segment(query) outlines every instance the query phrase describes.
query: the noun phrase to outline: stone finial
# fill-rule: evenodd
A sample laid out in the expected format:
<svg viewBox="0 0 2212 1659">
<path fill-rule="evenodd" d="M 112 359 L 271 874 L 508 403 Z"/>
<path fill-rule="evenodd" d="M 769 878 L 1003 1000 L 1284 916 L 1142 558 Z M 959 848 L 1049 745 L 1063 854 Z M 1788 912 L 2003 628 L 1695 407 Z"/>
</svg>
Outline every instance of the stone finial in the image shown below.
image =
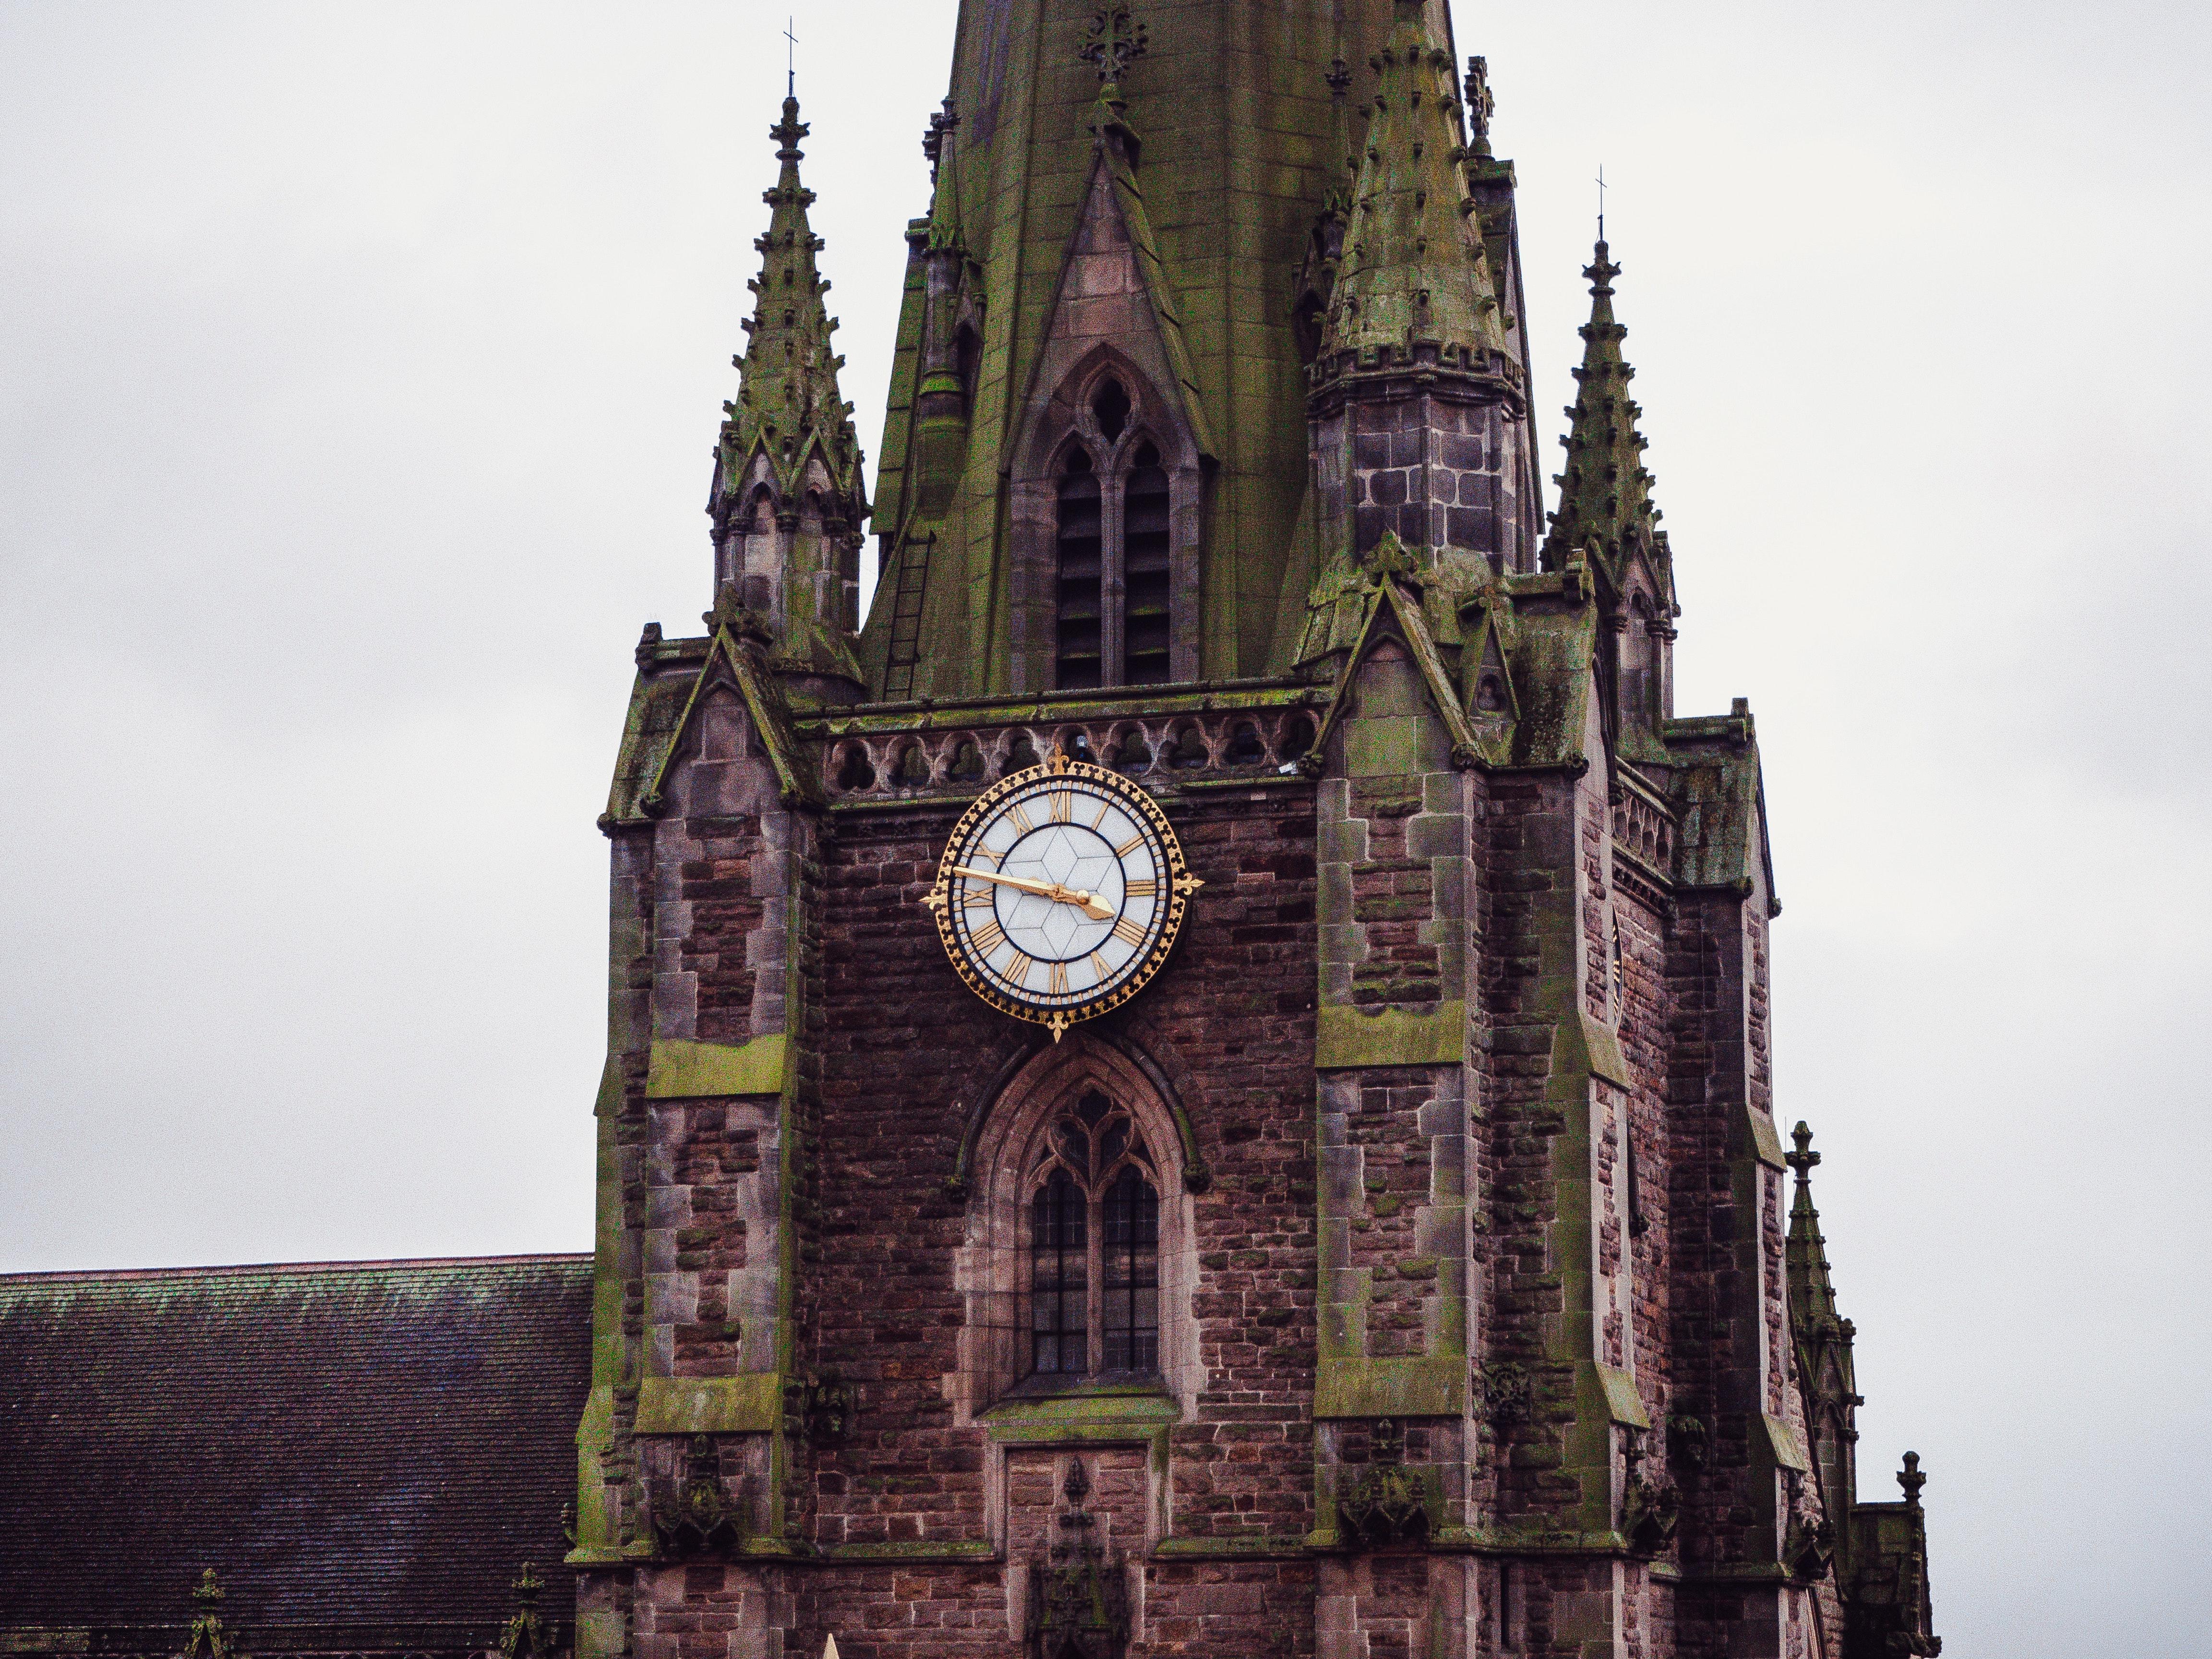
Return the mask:
<svg viewBox="0 0 2212 1659">
<path fill-rule="evenodd" d="M 960 125 L 955 100 L 950 94 L 943 100 L 941 109 L 930 114 L 928 129 L 921 141 L 922 150 L 930 165 L 932 184 L 936 184 L 945 142 Z"/>
<path fill-rule="evenodd" d="M 1905 1502 L 1910 1509 L 1918 1510 L 1921 1506 L 1920 1494 L 1929 1478 L 1920 1471 L 1920 1458 L 1917 1452 L 1908 1451 L 1903 1456 L 1903 1468 L 1896 1478 L 1905 1495 Z"/>
<path fill-rule="evenodd" d="M 702 621 L 711 630 L 727 630 L 734 638 L 770 648 L 777 642 L 778 634 L 772 614 L 750 603 L 739 582 L 728 582 L 719 588 L 714 606 L 702 614 Z"/>
<path fill-rule="evenodd" d="M 1811 1169 L 1819 1165 L 1821 1161 L 1821 1155 L 1811 1150 L 1813 1133 L 1806 1121 L 1800 1120 L 1791 1135 L 1796 1150 L 1784 1156 L 1784 1162 L 1796 1172 L 1801 1183 L 1807 1181 Z"/>
<path fill-rule="evenodd" d="M 1121 1659 L 1129 1637 L 1124 1562 L 1107 1549 L 1095 1520 L 1083 1506 L 1092 1488 L 1082 1457 L 1072 1457 L 1062 1490 L 1067 1508 L 1057 1519 L 1060 1532 L 1030 1565 L 1026 1653 L 1037 1659 Z"/>
<path fill-rule="evenodd" d="M 551 1650 L 550 1630 L 536 1604 L 545 1586 L 532 1562 L 522 1563 L 520 1574 L 511 1586 L 515 1608 L 502 1627 L 497 1649 L 501 1659 L 546 1659 Z"/>
<path fill-rule="evenodd" d="M 1651 566 L 1663 615 L 1674 610 L 1670 559 L 1650 494 L 1654 478 L 1642 460 L 1646 443 L 1637 424 L 1642 411 L 1628 393 L 1635 372 L 1620 349 L 1627 330 L 1614 317 L 1614 281 L 1623 268 L 1611 258 L 1607 242 L 1596 240 L 1593 262 L 1583 270 L 1592 294 L 1591 319 L 1578 331 L 1585 344 L 1583 363 L 1573 371 L 1578 387 L 1576 401 L 1568 410 L 1570 430 L 1560 441 L 1567 453 L 1565 472 L 1553 477 L 1561 492 L 1545 548 L 1545 567 L 1558 568 L 1568 548 L 1595 546 L 1596 564 L 1618 587 L 1632 556 L 1640 548 Z"/>
<path fill-rule="evenodd" d="M 204 1569 L 198 1584 L 190 1594 L 196 1607 L 181 1659 L 232 1659 L 235 1645 L 220 1613 L 226 1595 L 213 1568 Z"/>
<path fill-rule="evenodd" d="M 777 510 L 796 507 L 799 477 L 809 458 L 819 458 L 830 476 L 836 510 L 855 524 L 866 516 L 860 446 L 836 376 L 842 362 L 830 343 L 837 325 L 823 301 L 830 285 L 820 274 L 816 258 L 824 243 L 811 229 L 808 210 L 816 198 L 801 182 L 799 142 L 811 129 L 799 119 L 799 100 L 786 97 L 780 122 L 769 129 L 781 166 L 777 184 L 763 196 L 772 210 L 769 228 L 754 245 L 763 257 L 760 274 L 747 284 L 754 296 L 753 315 L 744 320 L 746 347 L 733 361 L 742 373 L 738 397 L 727 404 L 720 438 L 714 501 L 718 538 L 756 454 L 766 455 L 778 495 Z"/>
</svg>

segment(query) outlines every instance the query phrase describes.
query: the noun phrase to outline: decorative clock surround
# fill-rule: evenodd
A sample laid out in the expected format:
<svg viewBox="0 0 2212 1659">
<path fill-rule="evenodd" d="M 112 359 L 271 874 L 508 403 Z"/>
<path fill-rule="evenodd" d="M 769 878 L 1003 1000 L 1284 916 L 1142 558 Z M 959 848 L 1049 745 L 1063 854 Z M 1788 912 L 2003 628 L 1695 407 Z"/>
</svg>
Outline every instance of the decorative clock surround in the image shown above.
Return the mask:
<svg viewBox="0 0 2212 1659">
<path fill-rule="evenodd" d="M 936 883 L 926 899 L 952 964 L 978 996 L 1006 1013 L 1048 1026 L 1057 1042 L 1074 1023 L 1103 1013 L 1135 995 L 1158 970 L 1174 945 L 1191 894 L 1204 884 L 1188 871 L 1181 848 L 1164 813 L 1147 791 L 1105 768 L 1073 761 L 1058 749 L 1044 764 L 1008 776 L 977 798 L 948 838 Z"/>
</svg>

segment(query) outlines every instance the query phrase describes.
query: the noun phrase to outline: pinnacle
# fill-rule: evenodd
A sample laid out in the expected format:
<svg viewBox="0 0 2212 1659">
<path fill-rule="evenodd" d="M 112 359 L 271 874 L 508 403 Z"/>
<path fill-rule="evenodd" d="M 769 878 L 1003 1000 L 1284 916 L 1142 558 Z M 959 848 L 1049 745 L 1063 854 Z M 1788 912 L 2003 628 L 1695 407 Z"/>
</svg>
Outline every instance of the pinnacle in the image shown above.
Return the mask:
<svg viewBox="0 0 2212 1659">
<path fill-rule="evenodd" d="M 1786 1246 L 1790 1297 L 1795 1316 L 1801 1320 L 1832 1320 L 1835 1316 L 1835 1301 L 1819 1217 L 1809 1190 L 1809 1172 L 1821 1162 L 1821 1154 L 1810 1149 L 1813 1137 L 1808 1125 L 1800 1121 L 1792 1134 L 1795 1150 L 1784 1155 L 1784 1161 L 1797 1175 Z"/>
<path fill-rule="evenodd" d="M 753 315 L 744 323 L 747 341 L 737 360 L 742 382 L 722 430 L 720 478 L 733 488 L 755 451 L 765 447 L 781 471 L 792 467 L 787 485 L 796 482 L 795 465 L 809 453 L 819 455 L 841 490 L 860 499 L 860 453 L 836 377 L 842 362 L 830 344 L 838 323 L 827 314 L 823 298 L 831 286 L 817 270 L 816 257 L 825 245 L 807 218 L 816 194 L 801 183 L 802 141 L 811 130 L 800 118 L 797 97 L 785 97 L 780 122 L 769 129 L 781 165 L 777 183 L 762 195 L 772 211 L 769 227 L 753 244 L 762 260 L 759 274 L 746 283 L 755 300 Z"/>
<path fill-rule="evenodd" d="M 1429 39 L 1419 4 L 1400 4 L 1390 40 L 1370 60 L 1373 89 L 1361 108 L 1368 124 L 1350 190 L 1343 258 L 1328 315 L 1321 356 L 1340 361 L 1342 354 L 1408 353 L 1423 343 L 1443 356 L 1487 365 L 1492 355 L 1506 351 L 1504 329 L 1462 163 L 1466 155 L 1459 91 L 1448 57 Z"/>
<path fill-rule="evenodd" d="M 1617 587 L 1635 550 L 1642 548 L 1662 588 L 1661 601 L 1672 606 L 1672 579 L 1665 538 L 1656 528 L 1661 515 L 1651 501 L 1652 475 L 1641 461 L 1646 443 L 1636 423 L 1643 410 L 1626 392 L 1635 373 L 1620 349 L 1627 331 L 1613 315 L 1614 281 L 1622 272 L 1601 235 L 1592 263 L 1583 270 L 1592 293 L 1591 319 L 1577 331 L 1585 344 L 1583 362 L 1571 372 L 1577 385 L 1577 401 L 1567 409 L 1571 429 L 1561 441 L 1569 458 L 1566 471 L 1554 478 L 1562 493 L 1544 551 L 1547 568 L 1559 568 L 1569 550 L 1597 544 L 1600 563 Z"/>
</svg>

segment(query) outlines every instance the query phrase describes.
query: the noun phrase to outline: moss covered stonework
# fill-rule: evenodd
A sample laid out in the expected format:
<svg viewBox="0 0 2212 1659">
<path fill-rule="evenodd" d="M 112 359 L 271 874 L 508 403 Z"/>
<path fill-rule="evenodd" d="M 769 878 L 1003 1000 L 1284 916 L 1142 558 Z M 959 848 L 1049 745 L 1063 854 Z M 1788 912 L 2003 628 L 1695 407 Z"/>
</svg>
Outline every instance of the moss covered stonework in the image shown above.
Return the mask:
<svg viewBox="0 0 2212 1659">
<path fill-rule="evenodd" d="M 1444 0 L 965 0 L 908 246 L 874 501 L 842 382 L 795 95 L 783 100 L 737 393 L 716 437 L 701 630 L 644 629 L 601 826 L 611 844 L 607 1057 L 598 1083 L 594 1255 L 580 1260 L 0 1279 L 0 1650 L 20 1655 L 337 1654 L 672 1659 L 977 1658 L 1747 1659 L 1934 1654 L 1922 1471 L 1908 1455 L 1899 1502 L 1862 1501 L 1854 1458 L 1859 1382 L 1812 1193 L 1810 1130 L 1784 1136 L 1771 1066 L 1770 932 L 1778 911 L 1752 713 L 1677 715 L 1672 669 L 1680 608 L 1601 230 L 1554 513 L 1544 512 L 1512 165 L 1492 153 L 1488 64 L 1459 58 Z M 1062 750 L 1152 793 L 1199 881 L 1175 949 L 1139 995 L 1055 1038 L 966 990 L 926 908 L 951 827 L 984 788 Z M 1083 1224 L 1083 1344 L 1122 1289 L 1131 1364 L 1105 1375 L 1036 1370 L 1037 1192 L 1066 1177 L 1096 1100 L 1153 1198 Z M 880 577 L 865 623 L 857 599 L 871 536 Z"/>
<path fill-rule="evenodd" d="M 1932 1652 L 1921 1508 L 1859 1503 L 1850 1460 L 1856 1382 L 1808 1195 L 1790 1212 L 1769 1063 L 1768 930 L 1778 912 L 1750 712 L 1685 720 L 1671 706 L 1675 603 L 1601 241 L 1557 514 L 1541 511 L 1510 166 L 1490 153 L 1487 65 L 1462 79 L 1441 4 L 1372 0 L 1332 8 L 982 0 L 963 9 L 949 96 L 927 136 L 933 198 L 915 220 L 872 523 L 882 576 L 866 624 L 839 608 L 867 503 L 837 384 L 787 102 L 744 381 L 717 459 L 715 603 L 699 638 L 646 636 L 605 817 L 615 868 L 592 1395 L 579 1437 L 578 1641 L 592 1659 L 892 1655 L 1731 1656 Z M 1175 955 L 1141 996 L 1055 1042 L 964 990 L 922 905 L 953 821 L 983 787 L 1061 749 L 1154 791 L 1201 880 Z M 1024 1375 L 1031 1279 L 1022 1126 L 1083 1079 L 1144 1121 L 1160 1177 L 1158 1370 L 1079 1380 Z"/>
<path fill-rule="evenodd" d="M 874 504 L 840 380 L 794 96 L 783 101 L 747 340 L 709 483 L 712 569 L 699 633 L 643 632 L 601 827 L 611 843 L 607 1056 L 596 1093 L 595 1253 L 585 1258 L 0 1278 L 0 1650 L 17 1655 L 734 1659 L 1881 1659 L 1934 1653 L 1923 1472 L 1908 1454 L 1899 1502 L 1863 1501 L 1854 1459 L 1859 1381 L 1813 1194 L 1810 1129 L 1784 1135 L 1771 1066 L 1770 931 L 1778 913 L 1753 716 L 1674 713 L 1675 567 L 1643 458 L 1610 248 L 1600 240 L 1555 514 L 1542 510 L 1511 164 L 1492 154 L 1488 65 L 1459 60 L 1443 1 L 965 0 L 909 250 Z M 1199 880 L 1174 950 L 1140 994 L 1054 1038 L 967 991 L 926 907 L 952 825 L 984 788 L 1062 750 L 1152 793 Z M 1040 1285 L 1084 1300 L 1085 1346 L 1119 1289 L 1129 1364 L 1107 1373 L 1035 1368 Z M 1036 1199 L 1080 1164 L 1152 1198 L 1109 1210 L 1040 1269 Z M 882 578 L 863 624 L 858 562 L 872 531 Z"/>
</svg>

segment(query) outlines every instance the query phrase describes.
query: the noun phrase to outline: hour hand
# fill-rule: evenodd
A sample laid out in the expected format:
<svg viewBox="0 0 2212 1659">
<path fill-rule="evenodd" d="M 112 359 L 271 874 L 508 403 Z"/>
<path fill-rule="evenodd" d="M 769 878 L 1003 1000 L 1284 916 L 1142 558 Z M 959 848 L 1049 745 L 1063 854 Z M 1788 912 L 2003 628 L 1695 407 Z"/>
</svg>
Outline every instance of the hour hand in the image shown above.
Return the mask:
<svg viewBox="0 0 2212 1659">
<path fill-rule="evenodd" d="M 1116 912 L 1097 902 L 1096 896 L 1088 890 L 1073 890 L 1061 887 L 1054 895 L 1060 902 L 1073 904 L 1083 911 L 1089 919 L 1102 921 L 1113 920 Z"/>
</svg>

